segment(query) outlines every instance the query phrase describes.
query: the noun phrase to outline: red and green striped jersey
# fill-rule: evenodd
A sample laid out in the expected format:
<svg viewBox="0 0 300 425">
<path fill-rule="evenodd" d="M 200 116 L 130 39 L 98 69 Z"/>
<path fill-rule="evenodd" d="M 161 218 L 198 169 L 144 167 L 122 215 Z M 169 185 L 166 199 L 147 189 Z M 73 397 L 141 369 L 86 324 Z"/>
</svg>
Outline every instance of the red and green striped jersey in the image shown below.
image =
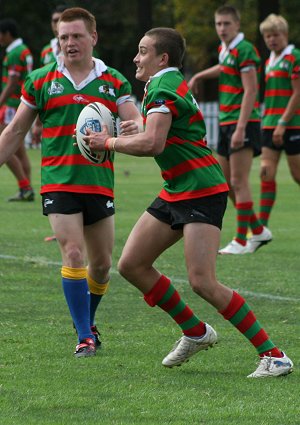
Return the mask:
<svg viewBox="0 0 300 425">
<path fill-rule="evenodd" d="M 84 106 L 91 102 L 101 102 L 111 110 L 117 118 L 118 106 L 124 102 L 131 100 L 131 86 L 124 76 L 116 70 L 106 66 L 100 59 L 95 59 L 95 67 L 85 81 L 76 86 L 62 64 L 52 63 L 36 70 L 29 74 L 25 82 L 22 93 L 22 101 L 30 107 L 37 109 L 43 126 L 41 150 L 42 157 L 41 168 L 41 193 L 59 191 L 100 194 L 113 197 L 114 177 L 113 156 L 102 164 L 92 164 L 81 155 L 78 147 L 73 145 L 73 136 L 77 118 Z"/>
<path fill-rule="evenodd" d="M 54 55 L 53 48 L 50 43 L 46 45 L 45 45 L 42 50 L 40 54 L 40 66 L 43 66 L 56 61 L 56 56 Z"/>
<path fill-rule="evenodd" d="M 263 128 L 268 129 L 272 129 L 276 127 L 279 120 L 285 111 L 290 98 L 293 92 L 292 85 L 292 80 L 300 78 L 300 50 L 295 48 L 293 45 L 288 45 L 284 50 L 279 57 L 276 57 L 273 51 L 265 63 L 265 81 L 266 81 L 264 98 L 265 108 L 263 119 Z M 294 129 L 300 129 L 300 107 L 299 107 L 292 118 L 287 124 L 287 128 Z"/>
<path fill-rule="evenodd" d="M 18 38 L 11 43 L 6 49 L 6 54 L 3 60 L 2 71 L 2 92 L 7 85 L 9 76 L 18 76 L 18 84 L 15 92 L 10 95 L 5 101 L 5 105 L 12 107 L 17 108 L 20 102 L 21 90 L 22 85 L 28 73 L 32 71 L 33 63 L 33 59 L 30 51 L 28 47 L 24 44 L 22 39 Z"/>
<path fill-rule="evenodd" d="M 161 174 L 164 181 L 163 188 L 158 196 L 167 201 L 172 202 L 209 196 L 222 192 L 229 191 L 225 178 L 219 165 L 206 143 L 206 130 L 202 115 L 182 75 L 177 68 L 167 68 L 152 77 L 146 87 L 142 107 L 142 113 L 145 125 L 147 125 L 147 115 L 156 112 L 164 113 L 171 112 L 172 116 L 172 123 L 168 134 L 164 151 L 154 158 L 161 170 Z"/>
<path fill-rule="evenodd" d="M 220 110 L 219 117 L 220 125 L 227 125 L 237 123 L 240 113 L 241 105 L 244 93 L 242 82 L 241 73 L 246 71 L 249 67 L 257 69 L 257 81 L 259 86 L 259 77 L 261 60 L 259 54 L 254 45 L 244 39 L 243 35 L 241 32 L 231 43 L 227 48 L 224 45 L 219 47 L 219 61 L 221 69 L 219 80 L 219 106 Z M 258 97 L 248 121 L 260 121 L 259 104 Z"/>
</svg>

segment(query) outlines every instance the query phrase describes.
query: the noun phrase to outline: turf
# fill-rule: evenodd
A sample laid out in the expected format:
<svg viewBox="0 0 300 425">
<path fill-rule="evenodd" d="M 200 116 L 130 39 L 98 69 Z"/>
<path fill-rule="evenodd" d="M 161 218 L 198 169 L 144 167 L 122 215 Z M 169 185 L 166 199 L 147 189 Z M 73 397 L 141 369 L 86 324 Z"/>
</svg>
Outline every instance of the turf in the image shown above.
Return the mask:
<svg viewBox="0 0 300 425">
<path fill-rule="evenodd" d="M 1 300 L 0 403 L 0 423 L 8 425 L 69 425 L 73 424 L 132 425 L 255 425 L 300 425 L 299 388 L 299 322 L 300 304 L 299 281 L 299 209 L 300 205 L 299 188 L 292 181 L 283 157 L 278 177 L 279 194 L 270 224 L 275 240 L 254 254 L 237 257 L 218 257 L 217 264 L 219 280 L 240 291 L 247 299 L 275 343 L 287 352 L 295 364 L 295 372 L 286 378 L 250 380 L 245 377 L 256 368 L 256 353 L 252 346 L 210 306 L 193 294 L 186 281 L 182 243 L 173 247 L 157 261 L 157 267 L 171 278 L 184 297 L 201 318 L 215 327 L 220 337 L 219 343 L 214 349 L 201 353 L 180 368 L 164 369 L 160 362 L 181 334 L 175 324 L 157 308 L 151 309 L 145 304 L 139 292 L 122 279 L 116 272 L 116 263 L 129 232 L 138 217 L 158 192 L 161 182 L 158 169 L 153 160 L 116 155 L 116 239 L 111 290 L 103 300 L 97 315 L 97 321 L 102 333 L 103 347 L 95 358 L 76 359 L 71 355 L 77 341 L 62 292 L 60 278 L 60 255 L 56 242 L 45 243 L 43 238 L 52 234 L 47 219 L 42 216 L 39 195 L 34 203 L 7 203 L 6 199 L 16 190 L 15 180 L 5 166 L 1 170 L 0 211 L 1 222 L 0 257 Z M 233 207 L 229 205 L 225 217 L 221 245 L 226 244 L 234 235 L 235 215 Z M 30 150 L 34 185 L 37 191 L 39 186 L 39 150 Z M 258 197 L 259 181 L 258 177 L 259 161 L 255 160 L 251 178 L 256 204 Z"/>
</svg>

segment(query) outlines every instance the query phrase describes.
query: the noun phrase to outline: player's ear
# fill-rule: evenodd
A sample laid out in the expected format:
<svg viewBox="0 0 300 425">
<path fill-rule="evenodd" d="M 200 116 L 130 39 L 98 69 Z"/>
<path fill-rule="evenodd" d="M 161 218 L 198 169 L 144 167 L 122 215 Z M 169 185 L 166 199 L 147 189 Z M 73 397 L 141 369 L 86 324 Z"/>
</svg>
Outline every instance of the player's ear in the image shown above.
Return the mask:
<svg viewBox="0 0 300 425">
<path fill-rule="evenodd" d="M 161 58 L 161 62 L 160 65 L 163 66 L 167 66 L 169 61 L 169 57 L 168 53 L 163 53 Z"/>
</svg>

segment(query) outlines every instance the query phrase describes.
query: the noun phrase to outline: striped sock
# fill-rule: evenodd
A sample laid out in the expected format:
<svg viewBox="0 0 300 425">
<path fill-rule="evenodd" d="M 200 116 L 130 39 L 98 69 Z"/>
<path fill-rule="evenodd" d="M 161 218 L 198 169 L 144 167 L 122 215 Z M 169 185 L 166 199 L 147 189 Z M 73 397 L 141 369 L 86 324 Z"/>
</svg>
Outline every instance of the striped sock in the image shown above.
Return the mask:
<svg viewBox="0 0 300 425">
<path fill-rule="evenodd" d="M 249 224 L 253 235 L 257 235 L 262 233 L 263 231 L 263 226 L 260 220 L 255 213 L 253 209 L 252 208 L 251 213 Z"/>
<path fill-rule="evenodd" d="M 86 338 L 90 338 L 95 339 L 90 329 L 90 295 L 86 277 L 86 268 L 74 268 L 63 266 L 61 270 L 62 280 L 62 284 L 65 296 L 78 336 L 79 341 L 80 341 Z"/>
<path fill-rule="evenodd" d="M 262 181 L 261 184 L 260 206 L 260 210 L 259 217 L 263 225 L 267 226 L 270 216 L 273 207 L 276 199 L 276 192 L 277 186 L 275 181 Z"/>
<path fill-rule="evenodd" d="M 105 283 L 101 284 L 97 282 L 93 279 L 87 273 L 87 282 L 89 287 L 90 293 L 90 325 L 93 326 L 94 324 L 96 311 L 101 300 L 103 295 L 107 292 L 109 285 L 109 281 Z"/>
<path fill-rule="evenodd" d="M 235 205 L 237 213 L 237 226 L 236 235 L 234 239 L 239 243 L 244 246 L 246 245 L 247 241 L 247 231 L 250 223 L 250 219 L 252 211 L 253 206 L 253 202 L 244 202 L 242 203 L 238 203 Z"/>
<path fill-rule="evenodd" d="M 152 308 L 156 305 L 169 314 L 180 327 L 185 335 L 191 337 L 200 337 L 206 333 L 205 323 L 198 318 L 180 296 L 175 288 L 167 277 L 162 275 L 150 291 L 150 292 L 144 295 L 144 299 Z"/>
<path fill-rule="evenodd" d="M 233 290 L 233 295 L 229 304 L 225 310 L 219 312 L 225 319 L 230 321 L 251 343 L 256 349 L 260 357 L 266 355 L 270 355 L 274 357 L 282 357 L 282 353 L 273 343 L 256 318 L 254 314 L 244 299 L 237 293 Z"/>
</svg>

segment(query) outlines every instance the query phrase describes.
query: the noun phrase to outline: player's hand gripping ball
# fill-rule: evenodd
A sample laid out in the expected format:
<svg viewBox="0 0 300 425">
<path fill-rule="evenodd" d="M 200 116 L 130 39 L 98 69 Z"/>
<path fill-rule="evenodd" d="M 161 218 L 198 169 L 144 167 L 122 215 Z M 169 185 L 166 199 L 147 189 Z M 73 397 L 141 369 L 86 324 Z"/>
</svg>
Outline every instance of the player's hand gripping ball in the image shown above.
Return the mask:
<svg viewBox="0 0 300 425">
<path fill-rule="evenodd" d="M 86 130 L 88 128 L 95 132 L 101 132 L 104 124 L 105 126 L 106 124 L 109 135 L 113 137 L 117 137 L 117 131 L 115 118 L 111 112 L 106 106 L 99 102 L 94 102 L 85 106 L 82 110 L 78 117 L 76 125 L 76 141 L 82 155 L 88 160 L 93 163 L 97 164 L 105 162 L 110 156 L 110 151 L 96 152 L 92 152 L 88 146 L 82 138 L 87 135 Z"/>
</svg>

